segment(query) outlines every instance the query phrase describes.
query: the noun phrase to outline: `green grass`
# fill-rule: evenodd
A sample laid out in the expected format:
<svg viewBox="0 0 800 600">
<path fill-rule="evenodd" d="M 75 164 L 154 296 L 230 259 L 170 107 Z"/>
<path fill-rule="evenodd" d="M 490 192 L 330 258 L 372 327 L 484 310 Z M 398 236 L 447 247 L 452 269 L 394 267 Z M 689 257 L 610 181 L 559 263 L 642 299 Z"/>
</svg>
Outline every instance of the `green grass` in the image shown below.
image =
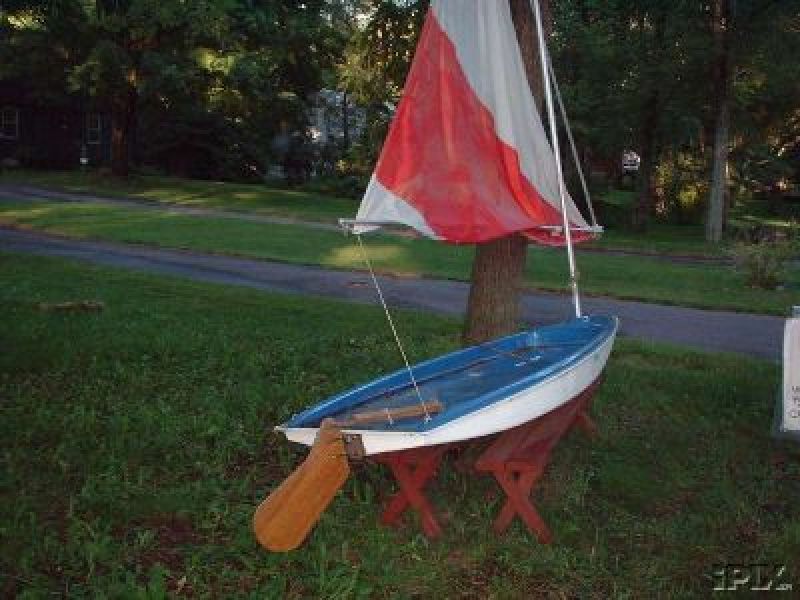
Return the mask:
<svg viewBox="0 0 800 600">
<path fill-rule="evenodd" d="M 649 228 L 646 234 L 638 233 L 620 228 L 616 229 L 609 229 L 596 240 L 591 242 L 592 247 L 614 250 L 620 250 L 661 255 L 670 255 L 717 258 L 725 256 L 729 249 L 729 243 L 713 244 L 704 240 L 704 227 L 697 225 L 677 225 L 655 224 Z"/>
<path fill-rule="evenodd" d="M 123 179 L 93 171 L 84 173 L 77 171 L 32 171 L 24 170 L 7 172 L 0 175 L 0 182 L 45 186 L 72 192 L 131 198 L 169 205 L 222 210 L 334 223 L 341 217 L 355 214 L 358 203 L 352 199 L 336 198 L 324 195 L 295 190 L 272 188 L 263 185 L 231 183 L 184 179 L 173 177 L 136 175 Z"/>
<path fill-rule="evenodd" d="M 592 246 L 600 248 L 657 254 L 708 257 L 720 257 L 725 255 L 729 247 L 729 243 L 715 244 L 707 242 L 704 237 L 704 229 L 702 225 L 673 225 L 656 222 L 650 222 L 646 233 L 636 232 L 629 228 L 631 211 L 636 198 L 636 192 L 622 189 L 611 189 L 594 198 L 601 215 L 598 219 L 609 226 L 599 239 L 591 243 Z"/>
<path fill-rule="evenodd" d="M 646 233 L 639 233 L 618 225 L 628 223 L 637 192 L 627 190 L 613 189 L 597 196 L 596 203 L 605 216 L 601 221 L 610 224 L 604 235 L 591 244 L 596 247 L 658 254 L 709 257 L 724 257 L 730 253 L 732 244 L 744 231 L 759 227 L 783 231 L 790 236 L 797 236 L 800 231 L 800 212 L 797 207 L 787 203 L 780 205 L 779 214 L 770 214 L 768 201 L 739 197 L 729 215 L 726 237 L 719 245 L 705 241 L 705 233 L 703 224 L 690 224 L 674 225 L 656 222 L 650 224 Z"/>
<path fill-rule="evenodd" d="M 356 213 L 358 202 L 350 199 L 334 198 L 324 194 L 295 190 L 277 189 L 255 184 L 238 184 L 192 180 L 171 177 L 135 175 L 125 180 L 98 172 L 21 170 L 0 173 L 0 182 L 19 183 L 49 187 L 75 192 L 133 198 L 164 204 L 250 213 L 332 223 L 343 217 L 351 217 Z M 725 253 L 727 247 L 706 243 L 702 226 L 675 226 L 654 224 L 645 235 L 627 231 L 623 228 L 608 228 L 602 237 L 591 245 L 601 248 L 660 254 L 719 256 Z M 598 200 L 619 215 L 627 215 L 634 193 L 622 190 L 611 190 Z"/>
<path fill-rule="evenodd" d="M 574 434 L 562 442 L 534 498 L 557 541 L 541 547 L 517 522 L 505 536 L 493 536 L 490 525 L 502 498 L 489 478 L 469 477 L 447 466 L 428 492 L 447 527 L 443 540 L 429 544 L 410 521 L 397 531 L 378 525 L 380 501 L 392 488 L 386 473 L 376 466 L 360 467 L 326 513 L 307 544 L 289 555 L 270 555 L 258 548 L 249 530 L 253 508 L 302 457 L 269 429 L 293 412 L 343 388 L 400 365 L 380 309 L 282 296 L 85 266 L 66 261 L 0 254 L 0 309 L 4 314 L 0 360 L 0 596 L 26 598 L 161 598 L 165 595 L 228 598 L 529 598 L 533 597 L 634 598 L 707 597 L 713 568 L 718 563 L 787 563 L 788 580 L 798 586 L 800 573 L 800 453 L 795 446 L 776 444 L 768 436 L 778 374 L 775 364 L 623 341 L 618 342 L 592 411 L 602 435 L 593 442 Z M 458 335 L 457 322 L 401 311 L 397 320 L 414 360 L 453 349 Z M 107 308 L 99 313 L 58 313 L 38 310 L 38 302 L 101 299 Z"/>
<path fill-rule="evenodd" d="M 363 269 L 364 264 L 354 239 L 336 232 L 315 230 L 293 225 L 263 224 L 232 219 L 196 217 L 89 203 L 21 203 L 0 203 L 0 223 L 8 223 L 66 235 L 232 254 L 304 264 L 317 264 L 332 268 Z M 788 307 L 800 301 L 800 272 L 796 269 L 791 273 L 790 288 L 772 291 L 747 288 L 742 276 L 729 266 L 675 264 L 646 257 L 579 253 L 582 290 L 586 293 L 671 304 L 785 315 Z M 415 240 L 394 236 L 367 237 L 371 257 L 377 269 L 386 272 L 468 280 L 474 249 L 470 246 L 449 245 L 423 239 Z M 526 273 L 526 283 L 541 289 L 564 291 L 566 279 L 566 261 L 563 250 L 532 247 Z"/>
<path fill-rule="evenodd" d="M 731 211 L 730 218 L 731 226 L 741 228 L 750 228 L 756 226 L 768 227 L 777 230 L 782 230 L 791 235 L 800 235 L 800 204 L 787 200 L 775 199 L 771 202 L 765 198 L 752 195 L 738 199 Z"/>
</svg>

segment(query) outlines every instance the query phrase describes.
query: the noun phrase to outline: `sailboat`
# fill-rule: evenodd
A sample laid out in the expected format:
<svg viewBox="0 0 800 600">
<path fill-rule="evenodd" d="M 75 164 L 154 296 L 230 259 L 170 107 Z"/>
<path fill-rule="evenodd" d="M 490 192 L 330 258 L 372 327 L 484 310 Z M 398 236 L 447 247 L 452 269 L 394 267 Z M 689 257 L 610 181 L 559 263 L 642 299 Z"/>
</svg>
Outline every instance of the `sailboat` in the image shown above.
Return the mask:
<svg viewBox="0 0 800 600">
<path fill-rule="evenodd" d="M 549 141 L 529 86 L 508 2 L 448 0 L 432 0 L 400 103 L 356 217 L 341 222 L 365 249 L 361 236 L 384 226 L 410 227 L 425 236 L 450 243 L 480 243 L 519 233 L 540 244 L 566 247 L 575 317 L 563 323 L 540 327 L 460 350 L 413 366 L 409 363 L 365 250 L 365 259 L 406 367 L 339 394 L 301 412 L 276 428 L 291 441 L 311 446 L 324 437 L 327 444 L 339 444 L 330 431 L 340 431 L 348 443 L 348 452 L 364 456 L 461 441 L 501 432 L 540 417 L 574 399 L 600 378 L 612 349 L 619 322 L 615 317 L 582 314 L 572 245 L 600 233 L 590 207 L 592 223 L 587 222 L 564 187 L 553 98 L 561 99 L 545 46 L 538 0 L 530 2 L 536 19 L 550 133 Z M 264 531 L 265 519 L 295 502 L 280 494 L 256 515 L 256 532 Z M 340 484 L 348 475 L 341 463 L 334 479 Z M 318 481 L 308 484 L 305 490 L 319 490 Z"/>
</svg>

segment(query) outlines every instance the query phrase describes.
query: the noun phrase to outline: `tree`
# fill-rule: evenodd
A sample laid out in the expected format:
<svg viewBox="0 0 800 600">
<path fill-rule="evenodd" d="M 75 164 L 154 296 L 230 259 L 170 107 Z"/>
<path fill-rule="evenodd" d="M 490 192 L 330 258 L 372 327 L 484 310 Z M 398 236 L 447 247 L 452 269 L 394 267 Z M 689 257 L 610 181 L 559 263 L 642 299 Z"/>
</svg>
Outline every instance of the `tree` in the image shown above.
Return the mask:
<svg viewBox="0 0 800 600">
<path fill-rule="evenodd" d="M 468 345 L 476 344 L 515 331 L 519 326 L 521 282 L 527 255 L 527 239 L 520 234 L 513 234 L 493 241 L 477 245 L 473 264 L 466 319 L 463 334 L 463 342 Z M 544 95 L 535 21 L 528 0 L 510 0 L 513 21 L 524 62 L 528 82 L 541 115 Z M 541 4 L 543 24 L 546 38 L 552 30 L 552 21 L 549 0 L 542 0 Z"/>
<path fill-rule="evenodd" d="M 288 0 L 249 0 L 238 3 L 231 11 L 231 32 L 223 48 L 215 52 L 212 59 L 217 80 L 209 97 L 210 109 L 224 116 L 227 125 L 233 131 L 241 161 L 251 173 L 260 172 L 270 163 L 294 162 L 288 154 L 291 146 L 308 154 L 307 140 L 301 133 L 307 130 L 311 106 L 318 91 L 336 87 L 336 65 L 341 61 L 348 34 L 347 19 L 349 1 L 316 0 L 300 3 Z"/>
<path fill-rule="evenodd" d="M 68 102 L 69 94 L 67 82 L 67 74 L 72 66 L 71 59 L 74 53 L 74 44 L 68 44 L 66 38 L 69 30 L 79 38 L 80 33 L 68 25 L 80 19 L 81 10 L 72 3 L 56 4 L 38 0 L 6 0 L 0 7 L 0 80 L 22 81 L 35 100 L 58 108 Z M 56 13 L 59 19 L 53 18 Z"/>
<path fill-rule="evenodd" d="M 709 128 L 713 133 L 713 145 L 709 209 L 706 222 L 706 238 L 711 241 L 719 241 L 726 225 L 728 208 L 732 203 L 730 185 L 736 183 L 743 189 L 771 198 L 773 190 L 797 175 L 797 161 L 791 156 L 800 143 L 800 66 L 795 58 L 800 50 L 800 40 L 796 34 L 800 25 L 800 10 L 797 3 L 715 0 L 711 4 L 709 28 L 714 47 L 714 55 L 709 79 L 713 84 L 709 106 Z"/>
<path fill-rule="evenodd" d="M 338 69 L 338 75 L 341 86 L 355 102 L 366 109 L 366 126 L 358 149 L 363 155 L 362 167 L 365 172 L 371 170 L 382 146 L 394 108 L 399 100 L 414 53 L 430 0 L 414 0 L 402 3 L 391 0 L 363 0 L 354 8 L 362 15 L 370 15 L 365 25 L 353 28 Z"/>
<path fill-rule="evenodd" d="M 348 100 L 366 109 L 366 126 L 358 138 L 348 129 L 348 172 L 368 174 L 374 164 L 413 55 L 428 0 L 139 0 L 6 0 L 0 4 L 0 80 L 23 86 L 29 99 L 54 110 L 78 108 L 113 115 L 114 171 L 125 174 L 131 159 L 183 175 L 229 179 L 262 178 L 269 162 L 278 162 L 279 146 L 271 143 L 278 134 L 305 131 L 314 97 L 321 88 L 342 91 L 341 111 L 348 111 Z M 608 0 L 560 0 L 552 3 L 554 32 L 550 39 L 552 54 L 580 153 L 614 173 L 623 150 L 634 149 L 641 155 L 640 188 L 628 220 L 643 229 L 652 218 L 701 219 L 711 187 L 716 200 L 724 189 L 722 159 L 714 170 L 712 157 L 728 152 L 729 190 L 763 191 L 789 183 L 796 171 L 800 121 L 799 13 L 796 2 L 737 0 L 735 23 L 722 17 L 735 4 L 728 0 Z M 712 153 L 713 139 L 721 140 L 726 111 L 728 115 L 728 139 Z M 525 1 L 511 0 L 518 26 Z M 715 36 L 727 50 L 709 52 Z M 708 223 L 719 229 L 719 209 Z M 717 76 L 727 70 L 727 85 Z"/>
<path fill-rule="evenodd" d="M 628 71 L 619 75 L 627 79 L 626 94 L 631 118 L 635 120 L 632 140 L 641 156 L 637 195 L 631 217 L 632 226 L 639 231 L 645 231 L 654 214 L 658 198 L 657 179 L 664 156 L 674 149 L 685 147 L 696 137 L 701 121 L 697 115 L 703 99 L 696 90 L 703 89 L 704 73 L 698 66 L 701 59 L 697 51 L 702 21 L 702 6 L 692 0 L 681 0 L 668 4 L 657 0 L 641 2 L 622 2 L 620 33 L 629 41 L 622 48 L 630 53 Z"/>
<path fill-rule="evenodd" d="M 701 221 L 709 199 L 709 188 L 716 187 L 718 198 L 727 197 L 717 204 L 717 229 L 723 228 L 733 186 L 724 183 L 726 169 L 729 184 L 738 184 L 744 192 L 768 189 L 771 183 L 786 181 L 792 170 L 790 156 L 797 139 L 798 76 L 798 26 L 800 15 L 797 3 L 737 0 L 735 22 L 723 14 L 734 5 L 728 0 L 705 1 L 681 0 L 667 4 L 658 0 L 616 0 L 600 3 L 589 0 L 561 0 L 557 5 L 555 60 L 575 130 L 594 156 L 605 158 L 608 164 L 616 164 L 624 147 L 636 150 L 643 159 L 638 174 L 638 188 L 630 220 L 635 227 L 643 231 L 652 218 Z M 714 139 L 720 140 L 727 112 L 727 141 L 713 150 Z M 716 36 L 726 51 L 708 52 Z M 723 151 L 729 153 L 728 169 L 719 158 Z M 719 76 L 726 72 L 727 83 Z M 710 184 L 714 172 L 716 185 Z"/>
<path fill-rule="evenodd" d="M 596 163 L 604 164 L 612 176 L 619 173 L 623 150 L 635 150 L 642 159 L 637 178 L 638 187 L 628 220 L 635 228 L 644 230 L 656 212 L 665 217 L 670 199 L 663 196 L 664 167 L 680 152 L 697 145 L 707 94 L 707 42 L 704 5 L 693 0 L 677 0 L 669 4 L 659 0 L 615 0 L 600 3 L 589 0 L 562 0 L 556 4 L 554 59 L 576 137 Z"/>
<path fill-rule="evenodd" d="M 714 93 L 713 109 L 715 116 L 712 167 L 711 186 L 705 232 L 706 240 L 713 242 L 721 242 L 728 188 L 727 182 L 730 111 L 730 60 L 729 37 L 730 21 L 732 14 L 729 0 L 712 0 L 712 8 L 711 25 L 713 41 L 713 71 Z"/>
<path fill-rule="evenodd" d="M 129 173 L 131 136 L 135 129 L 140 98 L 149 77 L 163 74 L 165 69 L 194 65 L 184 59 L 204 42 L 217 40 L 225 29 L 227 18 L 223 3 L 210 0 L 183 1 L 179 0 L 97 0 L 93 3 L 85 3 L 82 22 L 76 23 L 90 47 L 88 51 L 72 71 L 72 82 L 75 88 L 83 90 L 103 104 L 111 113 L 111 168 L 114 175 L 125 176 Z"/>
<path fill-rule="evenodd" d="M 70 0 L 7 0 L 0 11 L 0 78 L 27 75 L 32 87 L 54 96 L 59 95 L 111 116 L 112 169 L 117 175 L 127 174 L 134 150 L 137 159 L 182 175 L 203 177 L 246 178 L 261 174 L 270 158 L 270 142 L 279 131 L 303 131 L 308 123 L 308 108 L 315 93 L 333 77 L 347 38 L 338 27 L 339 14 L 350 0 L 310 0 L 300 3 L 289 0 L 97 0 L 89 3 Z"/>
</svg>

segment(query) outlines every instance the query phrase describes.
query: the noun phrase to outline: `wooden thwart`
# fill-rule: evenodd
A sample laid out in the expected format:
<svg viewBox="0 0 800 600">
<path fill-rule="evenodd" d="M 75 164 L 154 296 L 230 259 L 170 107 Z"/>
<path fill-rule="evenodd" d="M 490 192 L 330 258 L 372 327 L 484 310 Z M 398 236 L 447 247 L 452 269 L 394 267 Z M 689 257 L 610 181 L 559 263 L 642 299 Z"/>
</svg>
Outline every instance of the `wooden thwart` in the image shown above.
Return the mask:
<svg viewBox="0 0 800 600">
<path fill-rule="evenodd" d="M 398 420 L 437 414 L 443 410 L 443 405 L 437 400 L 433 400 L 420 403 L 406 406 L 365 411 L 352 413 L 349 417 L 334 420 L 333 424 L 338 427 L 352 427 L 358 425 L 365 425 L 375 423 L 391 423 Z"/>
</svg>

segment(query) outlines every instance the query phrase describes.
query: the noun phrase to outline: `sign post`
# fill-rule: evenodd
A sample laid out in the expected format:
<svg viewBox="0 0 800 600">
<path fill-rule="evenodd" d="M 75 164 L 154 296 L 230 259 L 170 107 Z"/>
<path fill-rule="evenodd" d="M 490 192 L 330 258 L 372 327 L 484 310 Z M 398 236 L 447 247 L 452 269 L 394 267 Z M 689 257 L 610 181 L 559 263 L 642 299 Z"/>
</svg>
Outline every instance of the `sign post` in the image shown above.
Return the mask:
<svg viewBox="0 0 800 600">
<path fill-rule="evenodd" d="M 800 441 L 800 306 L 794 306 L 791 317 L 786 321 L 784 336 L 783 363 L 783 377 L 779 405 L 776 410 L 775 437 L 785 439 Z"/>
</svg>

